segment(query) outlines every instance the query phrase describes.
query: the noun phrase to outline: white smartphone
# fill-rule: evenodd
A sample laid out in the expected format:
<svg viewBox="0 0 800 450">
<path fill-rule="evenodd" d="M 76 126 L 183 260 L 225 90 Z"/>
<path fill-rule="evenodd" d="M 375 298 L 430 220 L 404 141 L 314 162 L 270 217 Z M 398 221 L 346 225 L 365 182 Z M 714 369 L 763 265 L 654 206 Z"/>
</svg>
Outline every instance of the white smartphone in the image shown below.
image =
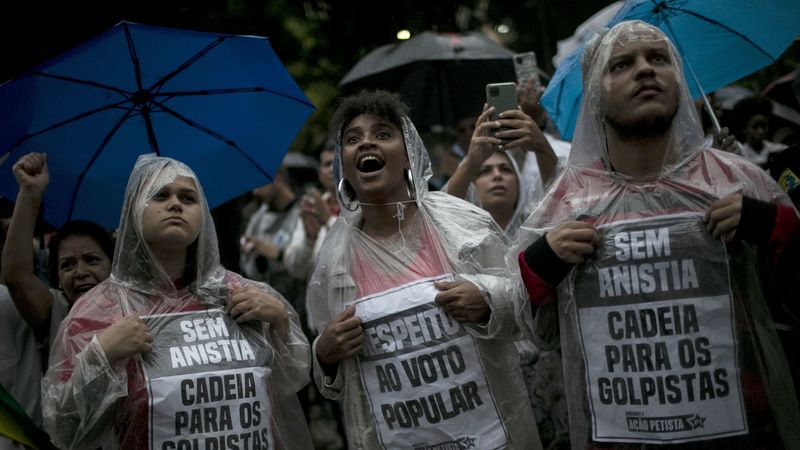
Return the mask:
<svg viewBox="0 0 800 450">
<path fill-rule="evenodd" d="M 524 53 L 514 54 L 512 57 L 517 79 L 517 83 L 521 86 L 526 80 L 533 80 L 538 86 L 539 80 L 539 70 L 538 70 L 536 54 L 533 52 L 528 52 Z"/>
</svg>

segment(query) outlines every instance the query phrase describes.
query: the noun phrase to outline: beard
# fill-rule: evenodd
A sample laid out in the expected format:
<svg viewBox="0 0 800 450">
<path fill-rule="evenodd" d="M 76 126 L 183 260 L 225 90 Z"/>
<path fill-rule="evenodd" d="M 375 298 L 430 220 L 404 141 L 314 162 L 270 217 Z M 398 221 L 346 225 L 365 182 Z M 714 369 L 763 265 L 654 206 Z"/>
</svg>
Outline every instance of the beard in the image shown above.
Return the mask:
<svg viewBox="0 0 800 450">
<path fill-rule="evenodd" d="M 659 114 L 626 118 L 618 112 L 624 111 L 624 107 L 613 107 L 608 110 L 605 116 L 606 123 L 612 127 L 623 140 L 628 141 L 633 141 L 650 140 L 661 137 L 670 130 L 674 118 L 678 109 L 678 102 L 677 98 L 671 111 Z"/>
</svg>

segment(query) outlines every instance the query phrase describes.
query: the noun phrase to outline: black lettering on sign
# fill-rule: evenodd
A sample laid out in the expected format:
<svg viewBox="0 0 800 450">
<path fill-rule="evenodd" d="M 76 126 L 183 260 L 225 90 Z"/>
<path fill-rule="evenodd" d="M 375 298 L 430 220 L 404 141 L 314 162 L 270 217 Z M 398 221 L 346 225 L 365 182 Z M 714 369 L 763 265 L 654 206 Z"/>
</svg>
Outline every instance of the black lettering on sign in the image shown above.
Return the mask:
<svg viewBox="0 0 800 450">
<path fill-rule="evenodd" d="M 441 378 L 445 378 L 462 373 L 466 369 L 463 355 L 459 347 L 454 344 L 442 350 L 438 350 L 430 353 L 420 355 L 408 360 L 401 361 L 404 372 L 412 387 L 417 387 L 421 386 L 423 382 L 427 384 L 433 383 L 437 381 Z"/>
<path fill-rule="evenodd" d="M 381 393 L 390 392 L 396 392 L 402 390 L 402 385 L 399 373 L 394 363 L 388 363 L 384 365 L 376 364 L 376 375 Z"/>
<path fill-rule="evenodd" d="M 410 311 L 404 311 L 403 315 L 397 314 L 372 321 L 364 324 L 364 356 L 378 356 L 389 353 L 414 351 L 414 349 L 427 344 L 438 342 L 449 337 L 457 336 L 464 333 L 463 327 L 440 308 L 435 306 L 426 305 Z"/>
<path fill-rule="evenodd" d="M 410 400 L 381 405 L 381 415 L 390 430 L 396 427 L 403 428 L 419 427 L 423 419 L 426 424 L 434 424 L 451 419 L 462 413 L 475 409 L 483 404 L 476 382 L 471 381 L 452 388 L 446 393 L 439 392 Z"/>
<path fill-rule="evenodd" d="M 598 268 L 598 278 L 600 298 L 614 297 L 628 295 L 651 294 L 655 292 L 679 291 L 699 288 L 699 282 L 693 259 L 686 258 L 681 260 L 661 261 L 650 263 L 644 263 L 636 265 L 617 265 Z"/>
<path fill-rule="evenodd" d="M 253 402 L 246 402 L 239 405 L 239 420 L 243 428 L 247 428 L 259 426 L 261 423 L 260 401 L 255 401 Z"/>
<path fill-rule="evenodd" d="M 655 404 L 660 405 L 676 404 L 687 402 L 710 400 L 729 395 L 729 388 L 726 369 L 718 369 L 713 372 L 707 371 L 692 372 L 679 375 L 627 377 L 598 377 L 596 387 L 599 401 L 605 405 L 630 406 Z"/>
<path fill-rule="evenodd" d="M 612 311 L 607 314 L 607 322 L 609 334 L 613 340 L 647 338 L 688 334 L 699 332 L 699 325 L 695 308 L 691 303 L 682 305 L 662 306 L 657 308 L 629 309 L 621 311 Z"/>
<path fill-rule="evenodd" d="M 219 406 L 199 408 L 175 412 L 175 435 L 179 436 L 184 433 L 189 434 L 200 434 L 233 430 L 233 424 L 229 405 L 223 405 Z"/>
<path fill-rule="evenodd" d="M 251 372 L 228 374 L 221 376 L 206 376 L 193 379 L 185 379 L 181 381 L 180 385 L 182 405 L 189 406 L 197 404 L 240 399 L 254 397 L 256 396 L 256 383 L 254 374 Z"/>
<path fill-rule="evenodd" d="M 667 343 L 660 341 L 649 343 L 626 344 L 618 345 L 606 345 L 605 350 L 607 369 L 610 372 L 614 372 L 621 368 L 625 372 L 647 372 L 671 370 L 672 366 L 670 361 Z"/>
</svg>

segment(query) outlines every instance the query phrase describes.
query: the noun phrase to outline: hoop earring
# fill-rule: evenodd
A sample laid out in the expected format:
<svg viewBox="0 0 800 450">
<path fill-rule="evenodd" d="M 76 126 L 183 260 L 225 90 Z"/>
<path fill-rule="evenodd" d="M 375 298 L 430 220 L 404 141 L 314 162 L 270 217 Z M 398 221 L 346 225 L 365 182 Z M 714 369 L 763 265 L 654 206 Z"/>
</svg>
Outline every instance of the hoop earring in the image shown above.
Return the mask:
<svg viewBox="0 0 800 450">
<path fill-rule="evenodd" d="M 414 195 L 411 193 L 415 193 L 416 191 L 413 178 L 413 175 L 410 168 L 405 170 L 405 175 L 407 183 L 407 190 L 408 196 L 410 200 L 416 200 Z"/>
<path fill-rule="evenodd" d="M 347 210 L 353 212 L 359 208 L 357 200 L 356 202 L 356 206 L 352 208 L 349 205 L 354 202 L 350 200 L 346 191 L 344 183 L 346 182 L 346 178 L 341 178 L 338 184 L 337 189 L 337 195 L 341 203 Z"/>
</svg>

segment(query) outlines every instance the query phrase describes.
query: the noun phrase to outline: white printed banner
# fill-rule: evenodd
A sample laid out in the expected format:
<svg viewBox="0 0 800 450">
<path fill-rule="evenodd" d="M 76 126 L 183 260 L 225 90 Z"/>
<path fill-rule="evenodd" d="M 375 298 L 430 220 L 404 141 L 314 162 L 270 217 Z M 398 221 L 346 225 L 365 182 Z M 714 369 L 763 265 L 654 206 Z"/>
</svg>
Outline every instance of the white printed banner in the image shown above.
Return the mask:
<svg viewBox="0 0 800 450">
<path fill-rule="evenodd" d="M 500 419 L 474 339 L 461 324 L 450 317 L 434 303 L 434 298 L 439 291 L 433 286 L 434 281 L 453 278 L 441 276 L 421 280 L 357 300 L 356 314 L 362 318 L 365 337 L 364 351 L 358 358 L 362 381 L 366 389 L 384 448 L 401 448 L 419 450 L 450 449 L 495 449 L 507 445 L 506 431 Z"/>
<path fill-rule="evenodd" d="M 142 317 L 154 338 L 153 350 L 144 357 L 144 371 L 148 382 L 150 449 L 155 450 L 214 450 L 231 449 L 270 450 L 274 448 L 271 427 L 271 405 L 266 391 L 273 351 L 258 329 L 235 323 L 221 309 L 147 316 Z"/>
<path fill-rule="evenodd" d="M 705 228 L 700 216 L 684 215 L 612 224 L 601 228 L 601 243 L 594 257 L 576 271 L 575 292 L 592 419 L 592 438 L 596 441 L 659 443 L 679 443 L 748 433 L 737 365 L 737 354 L 727 258 L 723 242 L 712 238 Z"/>
</svg>

